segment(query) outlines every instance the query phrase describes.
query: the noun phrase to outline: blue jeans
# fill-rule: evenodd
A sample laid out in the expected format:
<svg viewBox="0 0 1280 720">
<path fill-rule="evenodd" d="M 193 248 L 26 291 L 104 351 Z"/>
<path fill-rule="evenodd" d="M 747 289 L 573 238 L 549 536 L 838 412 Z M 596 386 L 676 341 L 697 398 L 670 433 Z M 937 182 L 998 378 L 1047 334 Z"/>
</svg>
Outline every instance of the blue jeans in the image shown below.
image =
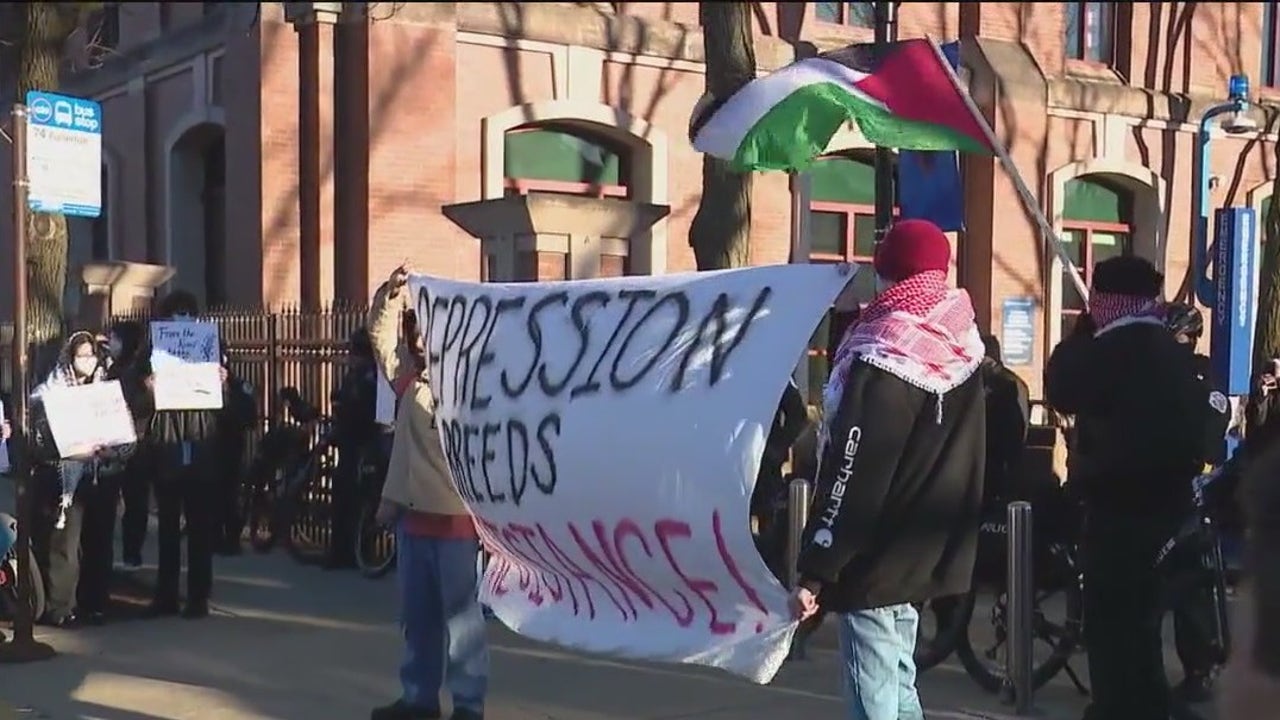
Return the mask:
<svg viewBox="0 0 1280 720">
<path fill-rule="evenodd" d="M 480 544 L 474 539 L 444 539 L 411 536 L 404 532 L 402 523 L 397 533 L 398 572 L 403 633 L 406 651 L 400 673 L 403 701 L 412 706 L 438 710 L 440 688 L 446 683 L 455 707 L 482 713 L 487 688 L 489 659 L 485 623 L 478 600 L 477 558 Z"/>
<path fill-rule="evenodd" d="M 919 620 L 918 612 L 911 604 L 900 604 L 839 615 L 839 634 L 842 688 L 846 699 L 848 720 L 924 720 L 924 714 L 916 688 L 916 670 L 913 657 Z"/>
</svg>

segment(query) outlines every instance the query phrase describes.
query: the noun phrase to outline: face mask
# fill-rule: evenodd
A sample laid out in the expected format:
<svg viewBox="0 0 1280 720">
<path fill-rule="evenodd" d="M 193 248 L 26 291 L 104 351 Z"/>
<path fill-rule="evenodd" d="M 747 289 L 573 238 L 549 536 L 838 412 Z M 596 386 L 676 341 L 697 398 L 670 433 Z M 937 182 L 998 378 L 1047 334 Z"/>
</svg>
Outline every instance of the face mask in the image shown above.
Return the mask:
<svg viewBox="0 0 1280 720">
<path fill-rule="evenodd" d="M 877 294 L 882 293 L 895 283 L 877 274 L 875 276 L 875 290 Z"/>
<path fill-rule="evenodd" d="M 122 353 L 123 348 L 122 345 L 122 341 L 118 338 L 113 336 L 109 339 L 108 346 L 108 351 L 112 357 L 118 358 Z"/>
<path fill-rule="evenodd" d="M 73 367 L 77 375 L 81 377 L 89 377 L 94 373 L 98 366 L 98 361 L 96 358 L 78 357 L 73 360 Z"/>
</svg>

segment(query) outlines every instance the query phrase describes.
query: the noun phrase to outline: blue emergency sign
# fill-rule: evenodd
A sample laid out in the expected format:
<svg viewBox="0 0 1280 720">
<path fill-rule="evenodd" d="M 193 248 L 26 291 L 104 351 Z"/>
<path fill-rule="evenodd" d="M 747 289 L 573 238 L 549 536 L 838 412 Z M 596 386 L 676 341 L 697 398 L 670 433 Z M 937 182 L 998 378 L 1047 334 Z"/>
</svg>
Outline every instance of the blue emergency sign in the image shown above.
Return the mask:
<svg viewBox="0 0 1280 720">
<path fill-rule="evenodd" d="M 1228 207 L 1217 210 L 1215 215 L 1214 294 L 1211 329 L 1211 359 L 1215 388 L 1230 396 L 1248 395 L 1250 389 L 1252 351 L 1258 304 L 1259 264 L 1260 245 L 1256 210 L 1248 207 Z"/>
</svg>

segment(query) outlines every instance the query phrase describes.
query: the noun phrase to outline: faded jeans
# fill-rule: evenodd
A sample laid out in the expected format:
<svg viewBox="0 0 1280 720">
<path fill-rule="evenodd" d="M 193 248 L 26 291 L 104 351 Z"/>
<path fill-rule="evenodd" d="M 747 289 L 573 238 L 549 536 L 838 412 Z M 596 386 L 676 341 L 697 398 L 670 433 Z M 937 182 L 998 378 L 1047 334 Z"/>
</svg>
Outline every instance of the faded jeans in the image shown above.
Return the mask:
<svg viewBox="0 0 1280 720">
<path fill-rule="evenodd" d="M 402 624 L 406 650 L 400 673 L 403 702 L 415 707 L 433 710 L 439 709 L 439 694 L 442 686 L 447 686 L 455 709 L 463 708 L 482 714 L 487 690 L 489 660 L 485 622 L 478 600 L 477 560 L 479 544 L 477 539 L 443 539 L 408 535 L 401 525 L 397 533 L 398 570 Z"/>
<path fill-rule="evenodd" d="M 842 614 L 839 616 L 840 672 L 843 692 L 846 700 L 848 720 L 924 720 L 924 714 L 916 688 L 916 670 L 913 657 L 919 620 L 918 611 L 908 603 Z"/>
</svg>

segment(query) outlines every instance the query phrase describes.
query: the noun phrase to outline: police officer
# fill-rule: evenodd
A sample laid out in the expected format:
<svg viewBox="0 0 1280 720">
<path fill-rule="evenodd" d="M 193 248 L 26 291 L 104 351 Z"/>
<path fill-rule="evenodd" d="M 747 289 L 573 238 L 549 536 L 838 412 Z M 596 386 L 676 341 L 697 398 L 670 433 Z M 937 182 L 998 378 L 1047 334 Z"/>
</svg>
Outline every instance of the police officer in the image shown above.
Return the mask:
<svg viewBox="0 0 1280 720">
<path fill-rule="evenodd" d="M 1215 656 L 1212 636 L 1216 613 L 1211 594 L 1210 578 L 1206 577 L 1204 586 L 1179 598 L 1182 603 L 1173 611 L 1176 649 L 1184 671 L 1184 678 L 1177 690 L 1185 701 L 1195 703 L 1206 702 L 1211 699 L 1213 679 L 1220 659 Z M 1210 377 L 1210 361 L 1208 357 L 1195 351 L 1202 334 L 1204 325 L 1202 313 L 1192 304 L 1177 303 L 1168 305 L 1165 322 L 1177 342 L 1192 354 L 1197 379 L 1207 397 L 1205 435 L 1206 461 L 1216 466 L 1225 460 L 1224 440 L 1231 417 L 1231 408 L 1226 396 L 1212 388 Z M 1197 562 L 1197 557 L 1188 555 L 1186 562 Z"/>
</svg>

